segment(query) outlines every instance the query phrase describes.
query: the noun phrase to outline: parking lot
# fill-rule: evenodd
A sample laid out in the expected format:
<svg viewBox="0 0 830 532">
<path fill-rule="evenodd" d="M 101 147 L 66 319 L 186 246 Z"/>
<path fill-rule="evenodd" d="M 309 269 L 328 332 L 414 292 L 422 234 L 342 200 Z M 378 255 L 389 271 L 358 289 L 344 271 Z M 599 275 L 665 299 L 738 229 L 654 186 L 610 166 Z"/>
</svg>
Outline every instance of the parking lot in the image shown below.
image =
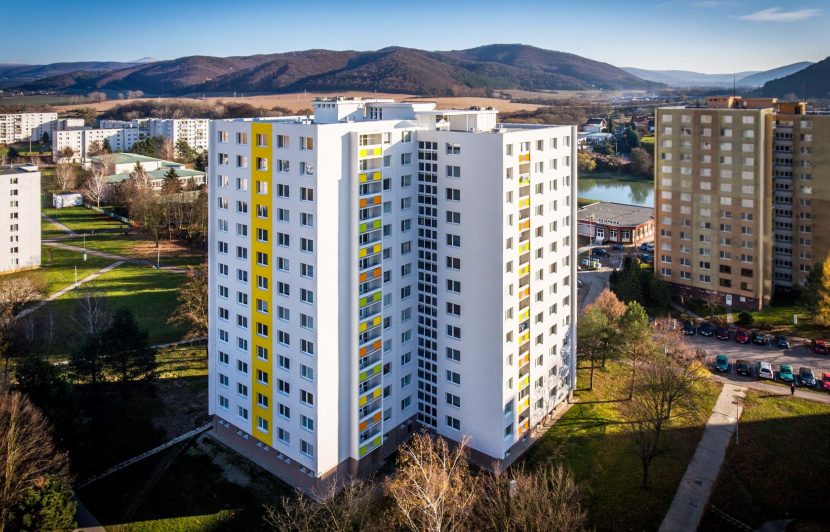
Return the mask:
<svg viewBox="0 0 830 532">
<path fill-rule="evenodd" d="M 808 345 L 797 345 L 791 340 L 791 349 L 780 349 L 771 345 L 769 334 L 765 345 L 745 344 L 738 343 L 734 339 L 734 330 L 732 332 L 729 340 L 720 340 L 714 337 L 705 337 L 700 335 L 699 332 L 692 336 L 686 336 L 686 340 L 694 347 L 703 350 L 707 353 L 707 359 L 714 363 L 714 358 L 720 354 L 726 355 L 730 363 L 729 373 L 734 373 L 734 362 L 739 359 L 747 360 L 753 364 L 753 376 L 757 377 L 758 363 L 762 361 L 768 362 L 772 365 L 777 380 L 780 364 L 790 364 L 797 376 L 800 367 L 808 367 L 812 370 L 817 380 L 821 379 L 821 373 L 826 372 L 830 373 L 830 355 L 813 354 Z"/>
</svg>

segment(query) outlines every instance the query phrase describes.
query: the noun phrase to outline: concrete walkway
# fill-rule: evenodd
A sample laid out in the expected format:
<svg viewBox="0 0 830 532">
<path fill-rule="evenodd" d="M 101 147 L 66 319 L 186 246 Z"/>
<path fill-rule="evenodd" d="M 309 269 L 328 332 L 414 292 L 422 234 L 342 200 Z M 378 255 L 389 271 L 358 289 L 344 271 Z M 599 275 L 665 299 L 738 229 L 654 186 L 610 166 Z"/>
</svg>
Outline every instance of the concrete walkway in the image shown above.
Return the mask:
<svg viewBox="0 0 830 532">
<path fill-rule="evenodd" d="M 696 531 L 706 508 L 732 436 L 735 431 L 736 419 L 742 411 L 741 406 L 733 404 L 737 395 L 741 398 L 745 397 L 745 388 L 726 383 L 716 402 L 712 414 L 707 423 L 703 436 L 678 488 L 671 506 L 660 527 L 660 532 Z"/>
<path fill-rule="evenodd" d="M 78 234 L 64 225 L 60 223 L 54 219 L 42 213 L 42 217 L 58 228 L 58 229 L 71 235 L 78 235 Z"/>
<path fill-rule="evenodd" d="M 91 249 L 84 250 L 89 254 L 123 262 L 156 268 L 156 263 L 147 260 L 131 258 Z M 70 251 L 83 252 L 84 248 L 61 243 L 51 240 L 45 240 L 41 243 L 46 246 L 53 247 Z M 161 266 L 161 270 L 169 271 L 175 273 L 187 273 L 187 269 L 168 266 Z"/>
<path fill-rule="evenodd" d="M 32 307 L 21 311 L 14 319 L 18 319 L 27 315 L 39 309 L 48 303 L 62 296 L 68 292 L 110 271 L 124 263 L 124 261 L 118 261 L 110 265 L 67 287 L 56 292 Z"/>
<path fill-rule="evenodd" d="M 76 494 L 72 499 L 76 504 L 76 510 L 74 518 L 78 527 L 74 531 L 89 532 L 106 532 L 106 528 L 101 525 L 99 521 L 95 518 L 83 504 Z"/>
</svg>

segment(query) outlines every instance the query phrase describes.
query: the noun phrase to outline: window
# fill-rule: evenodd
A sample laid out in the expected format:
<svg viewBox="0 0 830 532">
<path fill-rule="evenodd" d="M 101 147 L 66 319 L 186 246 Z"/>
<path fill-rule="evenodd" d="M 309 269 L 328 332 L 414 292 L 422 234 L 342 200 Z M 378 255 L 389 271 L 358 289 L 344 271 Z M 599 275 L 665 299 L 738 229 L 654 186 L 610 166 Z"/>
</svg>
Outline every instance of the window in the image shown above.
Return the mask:
<svg viewBox="0 0 830 532">
<path fill-rule="evenodd" d="M 306 303 L 313 304 L 314 294 L 313 296 L 313 291 L 305 289 L 301 289 L 301 301 L 302 301 Z"/>
<path fill-rule="evenodd" d="M 447 279 L 447 291 L 455 293 L 461 293 L 461 285 L 460 281 L 456 281 Z"/>
<path fill-rule="evenodd" d="M 461 176 L 461 170 L 460 166 L 449 166 L 449 164 L 446 168 L 446 174 L 448 178 L 460 178 Z"/>
<path fill-rule="evenodd" d="M 301 238 L 301 251 L 309 253 L 313 252 L 314 248 L 314 245 L 313 240 L 305 238 Z"/>
<path fill-rule="evenodd" d="M 456 258 L 447 256 L 449 257 L 446 257 L 446 267 L 449 269 L 456 270 L 460 270 L 460 258 Z"/>
<path fill-rule="evenodd" d="M 303 150 L 313 150 L 314 148 L 314 139 L 311 137 L 300 137 L 300 149 Z"/>
<path fill-rule="evenodd" d="M 301 187 L 300 190 L 300 197 L 301 201 L 314 201 L 314 193 L 313 189 L 309 188 Z"/>
<path fill-rule="evenodd" d="M 244 408 L 240 405 L 238 408 L 238 413 L 239 417 L 245 420 L 247 420 L 249 415 L 248 410 Z"/>
<path fill-rule="evenodd" d="M 460 213 L 451 211 L 447 211 L 446 214 L 446 219 L 447 223 L 454 224 L 460 224 Z"/>
<path fill-rule="evenodd" d="M 450 393 L 446 393 L 446 402 L 447 404 L 457 408 L 460 408 L 460 397 L 456 395 Z"/>
<path fill-rule="evenodd" d="M 237 213 L 243 214 L 247 214 L 248 212 L 248 203 L 244 201 L 237 201 Z"/>
<path fill-rule="evenodd" d="M 313 219 L 314 218 L 312 214 L 305 213 L 301 213 L 301 221 L 300 219 L 301 226 L 306 227 L 313 227 L 314 224 Z"/>
<path fill-rule="evenodd" d="M 236 160 L 236 166 L 242 168 L 246 168 L 248 165 L 248 161 L 246 156 L 237 155 Z"/>
<path fill-rule="evenodd" d="M 448 302 L 446 303 L 447 313 L 448 314 L 454 316 L 460 316 L 461 309 L 460 305 Z"/>
<path fill-rule="evenodd" d="M 313 406 L 314 402 L 314 398 L 312 393 L 305 390 L 301 390 L 300 399 L 302 403 L 311 406 Z"/>
<path fill-rule="evenodd" d="M 451 371 L 452 370 L 446 370 L 446 381 L 455 384 L 460 385 L 460 382 L 461 378 L 459 373 Z"/>
<path fill-rule="evenodd" d="M 450 416 L 446 416 L 447 426 L 455 430 L 460 430 L 460 422 L 461 421 L 456 418 Z"/>
<path fill-rule="evenodd" d="M 285 135 L 278 135 L 277 138 L 277 147 L 280 148 L 289 148 L 289 137 Z"/>
<path fill-rule="evenodd" d="M 266 171 L 268 168 L 268 158 L 258 157 L 256 159 L 256 169 L 260 171 Z"/>
<path fill-rule="evenodd" d="M 447 234 L 446 237 L 447 245 L 453 247 L 460 247 L 460 236 L 458 235 Z"/>
<path fill-rule="evenodd" d="M 290 171 L 290 166 L 289 161 L 285 160 L 277 160 L 277 171 L 282 173 L 286 173 Z"/>
<path fill-rule="evenodd" d="M 314 274 L 314 269 L 313 265 L 305 264 L 306 263 L 301 263 L 301 276 L 304 277 L 309 278 L 313 278 Z"/>
</svg>

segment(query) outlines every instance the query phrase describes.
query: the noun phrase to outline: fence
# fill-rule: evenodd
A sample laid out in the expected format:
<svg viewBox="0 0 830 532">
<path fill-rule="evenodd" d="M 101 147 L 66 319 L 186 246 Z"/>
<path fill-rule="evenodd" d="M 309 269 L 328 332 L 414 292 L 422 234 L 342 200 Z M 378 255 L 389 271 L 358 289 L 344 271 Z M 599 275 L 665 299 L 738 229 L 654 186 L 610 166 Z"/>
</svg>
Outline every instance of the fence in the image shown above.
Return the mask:
<svg viewBox="0 0 830 532">
<path fill-rule="evenodd" d="M 115 219 L 132 226 L 137 226 L 138 224 L 126 217 L 118 215 L 113 212 L 94 206 L 88 203 L 84 203 L 85 207 Z"/>
</svg>

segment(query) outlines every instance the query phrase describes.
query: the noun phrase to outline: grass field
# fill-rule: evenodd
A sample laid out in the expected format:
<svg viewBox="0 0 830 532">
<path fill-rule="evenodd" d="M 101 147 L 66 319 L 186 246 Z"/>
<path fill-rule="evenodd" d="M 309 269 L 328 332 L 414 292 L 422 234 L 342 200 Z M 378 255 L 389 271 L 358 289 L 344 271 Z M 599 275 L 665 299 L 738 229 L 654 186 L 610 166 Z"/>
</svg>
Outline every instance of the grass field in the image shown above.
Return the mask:
<svg viewBox="0 0 830 532">
<path fill-rule="evenodd" d="M 86 248 L 126 257 L 145 260 L 155 264 L 158 257 L 155 242 L 146 236 L 133 229 L 129 235 L 114 233 L 88 234 L 86 238 Z M 161 247 L 160 260 L 162 266 L 170 266 L 184 268 L 188 266 L 196 266 L 206 264 L 207 258 L 205 253 L 189 247 L 180 246 L 163 239 L 160 243 Z M 83 246 L 83 238 L 76 238 L 63 239 L 61 243 L 79 247 Z"/>
<path fill-rule="evenodd" d="M 740 423 L 738 444 L 733 438 L 710 502 L 732 516 L 755 528 L 770 520 L 789 518 L 797 518 L 819 522 L 812 530 L 827 530 L 830 525 L 826 510 L 830 494 L 830 485 L 826 478 L 830 465 L 827 443 L 830 438 L 830 405 L 784 396 L 770 396 L 750 391 Z M 702 523 L 700 530 L 735 530 L 725 526 L 725 522 L 709 511 Z"/>
<path fill-rule="evenodd" d="M 604 172 L 598 172 L 594 173 L 583 173 L 579 175 L 583 179 L 611 179 L 619 181 L 644 183 L 645 182 L 653 182 L 652 178 L 643 177 L 627 174 L 620 174 Z"/>
<path fill-rule="evenodd" d="M 109 306 L 114 309 L 124 307 L 131 309 L 140 327 L 148 329 L 151 343 L 156 344 L 180 341 L 186 332 L 185 328 L 168 324 L 167 321 L 176 308 L 178 291 L 185 279 L 183 275 L 130 264 L 124 264 L 102 275 L 86 285 L 106 294 Z M 51 302 L 35 313 L 35 319 L 49 309 L 58 317 L 61 329 L 66 336 L 62 345 L 55 346 L 55 354 L 68 353 L 68 342 L 72 340 L 71 332 L 77 328 L 71 318 L 77 311 L 77 301 L 84 291 L 80 289 L 71 291 Z"/>
<path fill-rule="evenodd" d="M 118 229 L 122 229 L 127 226 L 121 222 L 87 208 L 83 207 L 70 207 L 61 209 L 49 208 L 44 208 L 43 213 L 52 218 L 79 234 L 88 233 L 95 231 Z M 42 227 L 50 227 L 49 236 L 65 235 L 66 233 L 58 229 L 48 221 L 44 220 Z M 44 232 L 43 238 L 48 238 Z"/>
<path fill-rule="evenodd" d="M 589 528 L 600 530 L 656 530 L 670 505 L 676 490 L 700 439 L 709 413 L 720 390 L 714 383 L 708 383 L 700 421 L 675 427 L 664 434 L 662 440 L 665 450 L 653 463 L 650 470 L 650 490 L 641 489 L 642 468 L 633 443 L 620 427 L 616 401 L 627 396 L 626 384 L 630 369 L 621 364 L 609 363 L 606 368 L 595 370 L 594 391 L 576 391 L 579 401 L 519 460 L 519 464 L 531 469 L 542 467 L 550 461 L 560 461 L 573 471 L 577 481 L 583 484 L 586 490 L 584 505 L 589 515 Z M 579 370 L 579 389 L 587 386 L 588 370 Z"/>
</svg>

